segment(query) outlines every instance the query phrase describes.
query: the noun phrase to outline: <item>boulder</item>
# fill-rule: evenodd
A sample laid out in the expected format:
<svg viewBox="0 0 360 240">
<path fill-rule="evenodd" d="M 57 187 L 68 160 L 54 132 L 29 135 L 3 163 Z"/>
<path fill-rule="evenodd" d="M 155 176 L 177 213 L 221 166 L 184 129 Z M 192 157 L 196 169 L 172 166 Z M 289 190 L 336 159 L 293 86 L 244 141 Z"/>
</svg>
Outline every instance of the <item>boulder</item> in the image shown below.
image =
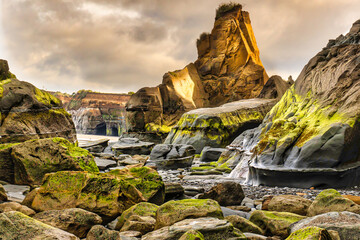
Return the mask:
<svg viewBox="0 0 360 240">
<path fill-rule="evenodd" d="M 166 184 L 165 182 L 165 201 L 180 197 L 184 195 L 185 191 L 183 187 L 180 183 L 171 183 L 167 182 Z"/>
<path fill-rule="evenodd" d="M 290 234 L 291 235 L 287 238 L 285 239 L 290 240 L 318 240 L 327 239 L 331 240 L 333 239 L 328 231 L 325 229 L 320 228 L 316 227 L 307 227 L 298 230 Z"/>
<path fill-rule="evenodd" d="M 280 76 L 276 75 L 272 76 L 271 76 L 265 84 L 260 93 L 257 97 L 259 98 L 272 99 L 276 99 L 280 100 L 281 98 L 294 82 L 295 81 L 287 81 L 283 80 Z"/>
<path fill-rule="evenodd" d="M 282 236 L 280 237 L 285 238 L 289 235 L 287 230 L 289 226 L 293 223 L 303 219 L 306 218 L 306 217 L 292 213 L 280 212 L 273 212 L 267 211 L 255 210 L 251 215 L 249 220 L 258 226 L 263 230 L 266 235 L 274 236 Z"/>
<path fill-rule="evenodd" d="M 328 230 L 333 236 L 336 235 L 332 233 L 331 230 L 336 231 L 340 237 L 339 239 L 360 239 L 360 215 L 355 213 L 347 212 L 330 212 L 307 218 L 290 225 L 289 230 L 291 234 L 301 229 L 308 227 L 317 227 L 322 228 Z"/>
<path fill-rule="evenodd" d="M 0 143 L 21 142 L 32 139 L 59 137 L 65 138 L 72 142 L 76 142 L 76 136 L 75 127 L 70 114 L 66 112 L 62 105 L 60 100 L 47 92 L 39 89 L 27 82 L 19 81 L 9 70 L 7 61 L 0 59 L 1 72 L 0 83 L 0 111 L 2 120 L 0 130 Z"/>
<path fill-rule="evenodd" d="M 158 208 L 156 215 L 156 225 L 155 229 L 159 229 L 165 226 L 170 226 L 177 222 L 187 218 L 215 217 L 221 219 L 223 218 L 222 210 L 217 202 L 213 200 L 209 199 L 186 199 L 182 200 L 174 201 L 173 200 L 165 203 Z"/>
<path fill-rule="evenodd" d="M 29 217 L 22 213 L 14 211 L 9 211 L 11 212 L 0 213 L 0 239 L 14 240 L 21 239 L 42 239 L 65 240 L 79 240 L 79 238 L 72 234 L 51 226 L 43 223 L 34 219 Z"/>
<path fill-rule="evenodd" d="M 190 167 L 193 161 L 195 154 L 195 150 L 192 145 L 180 144 L 158 144 L 152 149 L 150 156 L 150 161 L 147 161 L 147 164 L 155 164 L 158 169 L 174 169 Z"/>
<path fill-rule="evenodd" d="M 0 156 L 2 157 L 0 160 L 0 179 L 14 184 L 37 185 L 41 184 L 42 181 L 45 174 L 48 173 L 66 170 L 98 172 L 99 170 L 92 155 L 86 150 L 78 147 L 74 144 L 63 138 L 50 138 L 48 139 L 34 139 L 19 143 L 4 144 L 0 145 Z"/>
<path fill-rule="evenodd" d="M 155 144 L 151 142 L 143 142 L 136 138 L 132 139 L 128 138 L 120 138 L 118 142 L 111 147 L 112 150 L 116 156 L 118 156 L 122 154 L 137 155 L 149 155 L 151 152 L 151 150 Z"/>
<path fill-rule="evenodd" d="M 153 231 L 155 226 L 156 220 L 152 217 L 148 216 L 144 216 L 132 215 L 126 221 L 120 230 L 120 232 L 129 231 L 136 231 L 141 233 L 142 235 L 147 233 Z"/>
<path fill-rule="evenodd" d="M 26 215 L 31 217 L 36 214 L 36 212 L 30 208 L 24 205 L 22 205 L 16 202 L 5 202 L 0 204 L 0 213 L 4 212 L 17 211 L 22 213 Z"/>
<path fill-rule="evenodd" d="M 307 215 L 311 217 L 312 216 L 318 215 L 323 213 L 332 212 L 339 212 L 346 211 L 353 212 L 359 214 L 360 214 L 360 206 L 348 199 L 341 196 L 341 194 L 334 189 L 326 189 L 319 193 L 313 202 L 309 207 Z"/>
<path fill-rule="evenodd" d="M 211 199 L 215 200 L 222 206 L 227 206 L 240 205 L 245 196 L 241 186 L 239 183 L 234 182 L 230 182 L 226 182 L 220 183 L 214 186 L 207 192 L 199 195 L 198 199 Z"/>
<path fill-rule="evenodd" d="M 218 107 L 208 108 L 200 108 L 184 113 L 177 124 L 171 130 L 165 141 L 166 144 L 186 144 L 193 145 L 196 150 L 196 153 L 200 154 L 204 147 L 208 146 L 216 148 L 220 147 L 224 147 L 229 144 L 242 132 L 248 129 L 255 128 L 261 123 L 265 116 L 275 104 L 275 100 L 263 99 L 249 99 L 247 100 L 240 100 L 235 102 L 227 103 Z"/>
<path fill-rule="evenodd" d="M 112 220 L 130 207 L 137 203 L 146 201 L 158 203 L 164 202 L 164 185 L 160 177 L 155 170 L 146 167 L 136 168 L 137 167 L 111 171 L 107 173 L 74 172 L 66 171 L 48 174 L 44 177 L 44 182 L 36 193 L 32 201 L 24 201 L 32 204 L 29 206 L 37 211 L 58 210 L 69 208 L 81 208 L 97 214 L 101 216 L 105 222 Z"/>
<path fill-rule="evenodd" d="M 190 230 L 188 231 L 181 236 L 179 240 L 204 240 L 204 236 L 201 233 L 201 232 L 194 230 Z"/>
<path fill-rule="evenodd" d="M 234 238 L 240 240 L 246 238 L 242 233 L 231 225 L 228 221 L 216 218 L 206 217 L 204 218 L 190 219 L 186 219 L 176 223 L 171 226 L 164 227 L 149 233 L 148 233 L 141 238 L 143 240 L 169 240 L 178 239 L 182 237 L 187 231 L 191 230 L 195 230 L 200 232 L 204 237 L 204 239 L 212 240 L 225 239 L 229 239 Z"/>
<path fill-rule="evenodd" d="M 104 159 L 96 157 L 95 158 L 94 160 L 98 168 L 103 171 L 109 168 L 115 167 L 118 166 L 117 162 L 113 160 Z M 136 164 L 140 162 L 134 162 Z"/>
<path fill-rule="evenodd" d="M 238 229 L 242 232 L 248 232 L 263 235 L 264 233 L 264 231 L 259 227 L 250 221 L 245 218 L 241 217 L 237 215 L 229 215 L 231 216 L 226 216 L 225 219 L 229 221 L 234 227 Z"/>
<path fill-rule="evenodd" d="M 359 31 L 360 21 L 354 23 L 349 33 L 332 41 L 308 62 L 293 85 L 270 111 L 258 130 L 261 134 L 253 151 L 254 155 L 250 166 L 249 184 L 308 188 L 312 187 L 331 188 L 347 187 L 357 185 L 360 180 L 360 124 L 358 120 L 360 115 L 359 66 L 360 48 Z"/>
<path fill-rule="evenodd" d="M 120 235 L 118 231 L 110 230 L 101 225 L 96 225 L 91 228 L 86 237 L 86 240 L 100 240 L 98 239 L 105 240 L 121 240 Z"/>
<path fill-rule="evenodd" d="M 183 113 L 196 108 L 213 107 L 229 102 L 257 97 L 268 78 L 260 59 L 259 52 L 251 25 L 249 13 L 242 10 L 242 6 L 238 4 L 229 4 L 228 11 L 222 12 L 215 21 L 211 34 L 203 33 L 197 41 L 198 57 L 197 62 L 189 64 L 181 70 L 166 73 L 163 77 L 162 84 L 156 87 L 141 89 L 132 96 L 126 106 L 127 113 L 126 117 L 130 132 L 144 132 L 165 135 L 170 131 L 170 126 L 175 125 Z"/>
<path fill-rule="evenodd" d="M 360 196 L 348 195 L 342 195 L 343 197 L 348 199 L 354 202 L 359 205 L 360 205 Z"/>
<path fill-rule="evenodd" d="M 155 219 L 156 215 L 156 213 L 159 207 L 157 205 L 150 203 L 146 202 L 142 202 L 135 205 L 131 207 L 125 211 L 118 217 L 118 221 L 115 228 L 116 230 L 120 230 L 128 219 L 132 216 L 147 217 L 151 217 Z"/>
<path fill-rule="evenodd" d="M 81 238 L 85 238 L 88 232 L 92 227 L 92 226 L 97 225 L 102 223 L 101 217 L 96 214 L 82 209 L 76 208 L 69 208 L 71 209 L 57 210 L 50 210 L 41 212 L 36 214 L 33 218 L 39 221 L 51 226 L 56 227 L 65 231 L 73 234 Z"/>
<path fill-rule="evenodd" d="M 274 196 L 270 201 L 267 206 L 267 210 L 271 211 L 284 212 L 288 212 L 306 216 L 307 215 L 307 211 L 312 202 L 312 201 L 296 195 L 277 195 L 279 196 Z"/>
<path fill-rule="evenodd" d="M 8 198 L 5 190 L 4 188 L 0 183 L 0 201 L 7 201 Z"/>
<path fill-rule="evenodd" d="M 90 152 L 98 153 L 102 153 L 108 145 L 110 139 L 98 139 L 100 140 L 90 141 L 83 141 L 79 143 L 79 147 L 83 148 L 89 151 Z"/>
<path fill-rule="evenodd" d="M 205 147 L 204 147 L 201 153 L 200 157 L 200 161 L 203 162 L 211 162 L 218 161 L 218 160 L 220 156 L 226 149 L 222 148 L 212 148 L 207 146 Z"/>
</svg>

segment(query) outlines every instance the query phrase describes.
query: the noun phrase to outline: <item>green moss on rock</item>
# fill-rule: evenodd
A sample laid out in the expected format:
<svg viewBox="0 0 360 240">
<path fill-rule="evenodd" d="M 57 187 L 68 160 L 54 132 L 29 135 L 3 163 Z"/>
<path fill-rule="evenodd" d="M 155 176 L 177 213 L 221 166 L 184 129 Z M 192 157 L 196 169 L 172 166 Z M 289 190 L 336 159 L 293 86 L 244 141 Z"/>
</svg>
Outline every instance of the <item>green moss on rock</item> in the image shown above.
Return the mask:
<svg viewBox="0 0 360 240">
<path fill-rule="evenodd" d="M 62 105 L 60 100 L 51 94 L 45 91 L 43 91 L 35 87 L 35 98 L 40 102 L 48 106 L 60 106 Z"/>
<path fill-rule="evenodd" d="M 190 230 L 183 234 L 179 240 L 203 240 L 205 239 L 202 233 L 198 231 L 194 230 Z"/>
<path fill-rule="evenodd" d="M 286 240 L 331 240 L 333 239 L 327 230 L 317 227 L 305 227 L 307 228 L 300 229 L 291 234 Z"/>
</svg>

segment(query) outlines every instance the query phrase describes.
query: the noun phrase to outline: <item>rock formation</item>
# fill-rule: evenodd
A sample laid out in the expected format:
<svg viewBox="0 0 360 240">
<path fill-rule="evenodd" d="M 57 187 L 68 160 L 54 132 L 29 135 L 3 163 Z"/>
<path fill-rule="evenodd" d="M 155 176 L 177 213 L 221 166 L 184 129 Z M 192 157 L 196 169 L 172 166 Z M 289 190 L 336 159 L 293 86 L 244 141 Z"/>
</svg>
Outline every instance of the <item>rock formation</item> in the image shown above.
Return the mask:
<svg viewBox="0 0 360 240">
<path fill-rule="evenodd" d="M 302 71 L 294 85 L 284 95 L 277 105 L 273 107 L 263 122 L 261 127 L 251 133 L 247 132 L 240 136 L 235 147 L 246 148 L 246 145 L 255 144 L 253 160 L 250 166 L 250 181 L 254 184 L 262 184 L 282 186 L 310 187 L 315 186 L 325 187 L 330 186 L 335 187 L 356 185 L 359 181 L 360 163 L 360 63 L 360 19 L 353 24 L 349 33 L 334 40 L 330 40 L 327 46 L 308 62 Z M 258 139 L 240 146 L 241 139 L 245 139 L 248 134 Z"/>
<path fill-rule="evenodd" d="M 130 95 L 126 94 L 99 93 L 85 90 L 81 90 L 72 95 L 69 95 L 57 92 L 52 93 L 61 100 L 65 108 L 72 116 L 76 129 L 77 133 L 102 135 L 119 136 L 124 131 L 126 126 L 125 121 L 125 105 L 130 98 Z"/>
<path fill-rule="evenodd" d="M 65 111 L 59 99 L 48 93 L 37 88 L 29 83 L 17 80 L 15 76 L 9 70 L 8 63 L 4 60 L 0 60 L 0 110 L 1 114 L 0 131 L 0 143 L 19 142 L 25 141 L 30 139 L 34 139 L 54 137 L 63 137 L 73 142 L 76 141 L 75 128 L 70 114 Z"/>
<path fill-rule="evenodd" d="M 172 128 L 164 143 L 179 144 L 188 144 L 193 145 L 199 154 L 205 146 L 218 147 L 224 147 L 233 141 L 235 137 L 245 130 L 251 128 L 257 127 L 261 123 L 265 116 L 275 104 L 276 100 L 260 99 L 247 99 L 225 104 L 221 106 L 213 108 L 201 108 L 193 110 L 183 114 L 177 125 Z"/>
<path fill-rule="evenodd" d="M 183 113 L 193 109 L 207 107 L 216 107 L 228 102 L 251 98 L 258 96 L 268 78 L 260 59 L 259 52 L 251 25 L 248 12 L 242 11 L 242 6 L 238 4 L 231 4 L 224 8 L 219 8 L 212 33 L 203 33 L 197 41 L 198 59 L 181 70 L 166 73 L 163 78 L 163 82 L 159 86 L 150 88 L 142 88 L 132 96 L 126 106 L 128 130 L 130 132 L 156 132 L 161 134 L 170 132 L 169 126 L 175 125 Z"/>
<path fill-rule="evenodd" d="M 276 75 L 270 77 L 266 83 L 258 96 L 258 98 L 272 99 L 276 99 L 280 100 L 281 98 L 294 82 L 291 78 L 287 81 L 283 80 L 280 76 Z"/>
</svg>

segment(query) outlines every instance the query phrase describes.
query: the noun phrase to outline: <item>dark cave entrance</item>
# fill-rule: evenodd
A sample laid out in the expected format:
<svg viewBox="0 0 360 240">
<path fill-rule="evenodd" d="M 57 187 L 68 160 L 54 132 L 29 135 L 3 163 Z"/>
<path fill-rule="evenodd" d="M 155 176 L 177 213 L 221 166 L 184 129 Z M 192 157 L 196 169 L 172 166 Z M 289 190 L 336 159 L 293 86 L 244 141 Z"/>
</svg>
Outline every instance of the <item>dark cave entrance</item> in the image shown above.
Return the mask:
<svg viewBox="0 0 360 240">
<path fill-rule="evenodd" d="M 114 126 L 112 127 L 111 128 L 111 136 L 118 136 L 118 128 Z"/>
<path fill-rule="evenodd" d="M 103 123 L 98 124 L 95 129 L 95 134 L 98 135 L 106 135 L 106 125 L 103 121 Z"/>
</svg>

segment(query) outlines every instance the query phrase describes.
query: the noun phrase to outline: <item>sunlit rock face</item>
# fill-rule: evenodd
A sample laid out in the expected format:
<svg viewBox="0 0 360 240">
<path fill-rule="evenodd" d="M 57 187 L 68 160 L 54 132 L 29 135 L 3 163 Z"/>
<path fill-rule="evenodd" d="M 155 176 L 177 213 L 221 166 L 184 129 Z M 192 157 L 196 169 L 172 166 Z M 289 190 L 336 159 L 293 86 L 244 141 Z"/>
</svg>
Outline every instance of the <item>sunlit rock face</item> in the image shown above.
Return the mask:
<svg viewBox="0 0 360 240">
<path fill-rule="evenodd" d="M 121 94 L 99 93 L 90 91 L 80 90 L 76 94 L 70 95 L 64 94 L 57 92 L 53 94 L 59 98 L 63 102 L 64 106 L 69 113 L 71 113 L 76 129 L 77 133 L 102 135 L 119 136 L 126 129 L 125 120 L 126 111 L 125 110 L 125 105 L 130 98 L 130 95 L 126 94 Z"/>
<path fill-rule="evenodd" d="M 295 83 L 272 109 L 268 114 L 258 131 L 258 143 L 253 149 L 253 157 L 250 167 L 250 182 L 257 184 L 304 187 L 320 186 L 324 187 L 328 186 L 334 187 L 357 185 L 360 180 L 360 88 L 360 20 L 355 22 L 349 33 L 334 40 L 330 40 L 327 46 L 308 62 Z"/>
<path fill-rule="evenodd" d="M 53 137 L 63 137 L 73 142 L 76 140 L 75 129 L 71 116 L 62 106 L 61 101 L 52 95 L 39 89 L 27 82 L 17 80 L 15 75 L 10 72 L 7 61 L 0 59 L 0 112 L 1 116 L 0 129 L 0 143 L 21 142 L 32 139 L 37 139 Z"/>
<path fill-rule="evenodd" d="M 251 25 L 248 12 L 242 11 L 241 5 L 231 4 L 226 8 L 218 8 L 214 27 L 211 34 L 203 33 L 197 41 L 198 57 L 195 63 L 191 63 L 181 70 L 165 73 L 162 84 L 154 88 L 143 88 L 133 95 L 126 106 L 128 130 L 130 132 L 156 132 L 163 135 L 170 131 L 170 126 L 175 125 L 183 113 L 193 109 L 207 107 L 216 107 L 228 102 L 257 97 L 268 78 L 260 59 L 259 52 Z"/>
</svg>

